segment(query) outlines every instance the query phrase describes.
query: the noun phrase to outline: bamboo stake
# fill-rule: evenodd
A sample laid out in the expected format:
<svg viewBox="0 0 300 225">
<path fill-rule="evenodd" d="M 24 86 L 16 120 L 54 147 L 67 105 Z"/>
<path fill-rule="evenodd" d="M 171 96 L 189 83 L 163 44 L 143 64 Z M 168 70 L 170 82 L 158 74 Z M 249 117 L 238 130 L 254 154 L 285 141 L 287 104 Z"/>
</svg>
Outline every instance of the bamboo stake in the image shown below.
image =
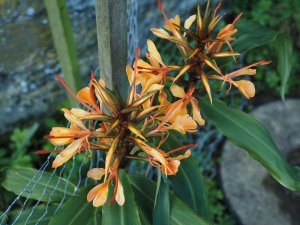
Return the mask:
<svg viewBox="0 0 300 225">
<path fill-rule="evenodd" d="M 82 80 L 80 75 L 79 66 L 76 54 L 76 48 L 73 37 L 72 32 L 71 24 L 68 16 L 66 4 L 65 0 L 45 0 L 45 3 L 52 33 L 53 38 L 59 61 L 61 65 L 62 71 L 64 75 L 64 78 L 70 88 L 75 92 L 80 89 L 82 84 Z M 72 96 L 68 94 L 68 100 L 71 106 L 77 106 L 76 100 Z"/>
</svg>

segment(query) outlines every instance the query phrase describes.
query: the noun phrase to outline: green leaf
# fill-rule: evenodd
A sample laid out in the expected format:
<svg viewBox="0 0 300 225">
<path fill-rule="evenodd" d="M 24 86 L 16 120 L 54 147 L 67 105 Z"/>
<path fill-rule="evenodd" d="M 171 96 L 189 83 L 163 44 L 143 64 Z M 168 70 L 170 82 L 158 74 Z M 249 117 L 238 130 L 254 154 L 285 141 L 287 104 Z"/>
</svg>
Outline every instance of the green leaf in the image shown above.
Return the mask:
<svg viewBox="0 0 300 225">
<path fill-rule="evenodd" d="M 209 203 L 207 195 L 207 191 L 205 185 L 204 180 L 201 169 L 197 164 L 197 160 L 192 157 L 188 157 L 190 158 L 182 160 L 180 165 L 179 170 L 175 176 L 170 176 L 168 177 L 172 183 L 172 187 L 175 194 L 177 196 L 185 203 L 202 217 L 209 221 L 211 217 L 209 209 Z M 182 143 L 174 135 L 170 135 L 164 144 L 165 146 L 165 150 L 168 151 L 182 146 Z M 191 170 L 194 173 L 190 173 Z"/>
<path fill-rule="evenodd" d="M 272 139 L 271 136 L 261 123 L 251 116 L 244 113 L 238 110 L 229 108 L 228 106 L 221 101 L 216 99 L 213 100 L 213 105 L 211 105 L 207 99 L 201 98 L 200 104 L 202 108 L 201 108 L 207 119 L 211 121 L 215 125 L 223 132 L 226 137 L 238 146 L 246 150 L 250 156 L 262 164 L 276 180 L 284 186 L 295 191 L 300 189 L 300 171 L 299 167 L 293 166 L 288 163 Z"/>
<path fill-rule="evenodd" d="M 119 173 L 119 176 L 124 189 L 125 201 L 124 205 L 123 206 L 119 206 L 115 201 L 111 204 L 107 202 L 102 208 L 103 221 L 102 225 L 141 225 L 141 223 L 133 192 L 127 176 L 125 172 L 122 169 Z M 111 185 L 109 191 L 109 196 L 111 197 L 113 193 L 114 189 Z"/>
<path fill-rule="evenodd" d="M 158 169 L 158 175 L 157 173 L 158 178 L 156 190 L 154 206 L 153 213 L 153 224 L 156 225 L 169 225 L 170 207 L 169 196 L 168 189 L 167 178 L 162 179 L 162 176 L 166 176 L 162 174 L 161 173 L 160 169 Z"/>
<path fill-rule="evenodd" d="M 182 160 L 180 165 L 179 170 L 175 176 L 169 176 L 170 181 L 171 180 L 174 193 L 182 200 L 191 208 L 200 215 L 200 216 L 210 222 L 211 217 L 209 209 L 209 204 L 207 196 L 207 191 L 204 183 L 204 179 L 200 168 L 197 164 L 196 158 L 190 157 L 187 159 Z"/>
<path fill-rule="evenodd" d="M 153 210 L 155 196 L 156 184 L 152 181 L 145 177 L 141 175 L 130 175 L 129 177 L 132 185 L 137 205 L 138 205 L 139 212 L 141 216 L 143 222 L 145 221 L 144 225 L 152 224 L 151 217 Z M 200 217 L 190 208 L 185 204 L 178 198 L 173 195 L 174 194 L 169 193 L 170 201 L 170 225 L 185 225 L 187 224 L 208 225 L 210 224 Z"/>
<path fill-rule="evenodd" d="M 256 22 L 252 21 L 241 20 L 241 21 L 237 23 L 235 27 L 236 27 L 238 31 L 236 36 L 236 40 L 234 41 L 232 46 L 235 51 L 235 52 L 239 52 L 242 53 L 250 50 L 270 43 L 274 41 L 277 35 L 277 32 L 273 30 L 263 26 Z"/>
<path fill-rule="evenodd" d="M 92 216 L 87 224 L 88 225 L 98 225 L 102 224 L 102 215 L 101 208 L 96 208 L 98 209 L 94 209 L 94 215 Z"/>
<path fill-rule="evenodd" d="M 292 40 L 290 36 L 280 33 L 277 37 L 275 42 L 276 50 L 278 57 L 278 62 L 277 69 L 281 77 L 281 97 L 284 101 L 285 90 L 288 79 L 290 75 L 292 65 L 293 53 L 293 49 Z"/>
<path fill-rule="evenodd" d="M 20 210 L 16 210 L 11 212 L 9 215 L 9 224 L 11 224 L 14 222 L 15 225 L 25 225 L 23 224 L 30 225 L 34 225 L 38 223 L 40 225 L 48 225 L 50 220 L 53 216 L 56 209 L 56 206 L 51 206 L 47 209 L 47 213 L 45 206 L 38 206 L 32 213 L 33 208 L 29 208 L 21 212 L 20 217 L 17 219 L 18 216 L 20 212 Z"/>
<path fill-rule="evenodd" d="M 89 221 L 96 216 L 95 213 L 96 210 L 91 203 L 87 202 L 87 194 L 91 188 L 89 187 L 88 187 L 79 192 L 78 195 L 71 198 L 67 201 L 65 202 L 63 206 L 59 211 L 50 221 L 49 225 L 55 225 L 59 224 L 66 225 L 79 225 L 86 224 L 88 220 Z"/>
<path fill-rule="evenodd" d="M 31 182 L 31 184 L 25 189 L 28 190 L 23 192 L 22 197 L 28 197 L 32 199 L 44 201 L 48 201 L 49 200 L 53 202 L 56 201 L 60 201 L 64 195 L 68 196 L 72 196 L 75 190 L 76 186 L 63 178 L 51 174 L 47 172 L 43 172 L 38 174 L 35 180 L 38 180 L 41 176 L 41 178 L 35 186 L 35 182 Z M 16 168 L 6 170 L 6 175 L 5 179 L 2 183 L 2 185 L 5 189 L 19 195 L 29 182 L 38 172 L 36 169 L 30 168 Z M 48 183 L 49 179 L 51 181 Z M 59 182 L 59 185 L 56 184 Z M 48 197 L 51 195 L 51 198 Z"/>
</svg>

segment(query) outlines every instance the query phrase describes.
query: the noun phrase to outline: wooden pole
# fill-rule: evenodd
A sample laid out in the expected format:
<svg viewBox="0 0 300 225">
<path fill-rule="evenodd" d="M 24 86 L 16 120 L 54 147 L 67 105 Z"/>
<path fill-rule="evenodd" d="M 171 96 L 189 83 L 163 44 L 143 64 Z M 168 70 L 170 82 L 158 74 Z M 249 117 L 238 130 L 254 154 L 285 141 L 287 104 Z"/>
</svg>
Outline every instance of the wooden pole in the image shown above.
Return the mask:
<svg viewBox="0 0 300 225">
<path fill-rule="evenodd" d="M 73 37 L 71 26 L 69 19 L 65 0 L 45 0 L 46 7 L 49 21 L 56 50 L 63 74 L 64 74 L 64 78 L 69 87 L 75 92 L 80 89 L 82 84 L 82 80 L 80 75 L 79 66 L 76 54 L 76 48 Z M 76 100 L 72 96 L 68 94 L 68 100 L 71 106 L 76 106 L 77 104 Z"/>
<path fill-rule="evenodd" d="M 95 0 L 96 6 L 95 5 L 96 15 L 97 30 L 98 48 L 99 56 L 100 76 L 106 83 L 109 88 L 113 89 L 117 88 L 122 96 L 127 96 L 128 83 L 126 74 L 125 69 L 127 62 L 127 29 L 128 25 L 127 12 L 127 0 Z"/>
</svg>

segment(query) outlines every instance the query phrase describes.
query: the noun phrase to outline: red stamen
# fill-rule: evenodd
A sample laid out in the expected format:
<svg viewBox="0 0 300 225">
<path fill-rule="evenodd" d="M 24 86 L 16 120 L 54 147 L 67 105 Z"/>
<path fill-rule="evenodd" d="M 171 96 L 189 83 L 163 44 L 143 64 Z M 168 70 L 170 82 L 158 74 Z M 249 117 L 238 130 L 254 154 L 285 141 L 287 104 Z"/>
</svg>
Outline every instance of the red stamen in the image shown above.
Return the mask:
<svg viewBox="0 0 300 225">
<path fill-rule="evenodd" d="M 263 60 L 264 61 L 260 61 L 249 65 L 233 72 L 229 74 L 228 75 L 229 78 L 234 77 L 235 74 L 245 69 L 248 69 L 255 66 L 262 65 L 266 65 L 271 63 L 273 61 L 269 61 Z"/>
<path fill-rule="evenodd" d="M 243 12 L 241 12 L 235 19 L 232 24 L 233 27 L 237 21 L 238 21 L 243 14 Z"/>
<path fill-rule="evenodd" d="M 166 153 L 168 154 L 168 155 L 172 153 L 186 149 L 192 147 L 196 147 L 199 145 L 197 144 L 188 144 L 190 145 L 186 145 L 172 150 Z"/>
<path fill-rule="evenodd" d="M 220 8 L 222 3 L 222 0 L 220 0 L 220 1 L 216 7 L 214 11 L 213 19 L 214 18 L 215 18 L 217 12 Z"/>
<path fill-rule="evenodd" d="M 89 109 L 89 110 L 94 111 L 93 109 L 80 99 L 77 96 L 67 85 L 63 79 L 64 78 L 60 77 L 57 73 L 55 76 L 56 78 L 64 87 L 72 96 L 74 98 L 84 106 Z"/>
<path fill-rule="evenodd" d="M 54 152 L 60 152 L 63 150 L 39 150 L 34 153 L 36 154 L 46 154 Z"/>
</svg>

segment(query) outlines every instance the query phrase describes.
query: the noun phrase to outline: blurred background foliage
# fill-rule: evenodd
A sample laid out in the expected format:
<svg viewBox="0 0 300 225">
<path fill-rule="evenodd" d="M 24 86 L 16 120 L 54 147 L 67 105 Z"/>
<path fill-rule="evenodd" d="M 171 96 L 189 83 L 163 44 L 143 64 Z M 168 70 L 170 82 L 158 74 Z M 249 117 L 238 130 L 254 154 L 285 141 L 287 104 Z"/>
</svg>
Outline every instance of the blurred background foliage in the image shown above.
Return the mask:
<svg viewBox="0 0 300 225">
<path fill-rule="evenodd" d="M 255 1 L 247 0 L 243 1 L 237 0 L 223 1 L 225 7 L 222 9 L 227 13 L 226 22 L 231 22 L 239 12 L 243 11 L 243 19 L 248 20 L 255 21 L 265 26 L 288 36 L 292 40 L 293 48 L 291 75 L 286 86 L 285 93 L 287 98 L 300 96 L 299 88 L 300 86 L 300 79 L 298 79 L 300 72 L 300 64 L 295 62 L 300 61 L 300 42 L 298 41 L 300 36 L 300 1 L 296 0 L 287 0 L 283 1 L 275 0 L 261 0 Z M 5 134 L 0 136 L 0 184 L 3 180 L 3 172 L 5 168 L 11 168 L 23 166 L 39 168 L 46 156 L 38 156 L 33 153 L 39 149 L 51 149 L 53 148 L 49 142 L 44 140 L 43 136 L 48 133 L 53 126 L 64 126 L 64 119 L 62 114 L 57 110 L 67 103 L 65 99 L 57 107 L 56 113 L 50 117 L 36 121 L 30 126 L 24 126 L 20 124 L 10 133 Z M 257 94 L 253 101 L 249 102 L 247 109 L 251 109 L 257 105 L 274 100 L 279 99 L 281 90 L 281 79 L 277 66 L 279 62 L 278 51 L 275 50 L 278 44 L 275 41 L 270 44 L 253 50 L 243 55 L 243 61 L 241 63 L 246 65 L 258 61 L 267 59 L 274 62 L 265 70 L 261 70 L 254 78 L 257 90 Z M 209 201 L 215 224 L 224 225 L 233 225 L 237 223 L 234 217 L 226 206 L 224 196 L 218 179 L 218 175 L 208 173 L 204 180 L 207 185 Z M 158 41 L 158 49 L 164 49 L 161 53 L 164 60 L 168 63 L 174 59 L 178 53 L 165 45 L 164 41 Z M 15 195 L 0 187 L 0 212 L 4 211 Z M 217 150 L 212 157 L 213 163 L 217 169 L 220 158 L 221 146 L 217 146 Z M 233 99 L 237 106 L 241 104 L 241 99 L 239 95 Z M 82 161 L 82 158 L 77 157 L 78 163 Z M 76 181 L 76 176 L 70 180 Z M 219 134 L 215 133 L 215 137 Z"/>
<path fill-rule="evenodd" d="M 243 13 L 243 19 L 254 21 L 264 26 L 284 34 L 291 38 L 293 47 L 293 52 L 291 74 L 288 82 L 287 82 L 285 94 L 289 97 L 299 97 L 299 89 L 300 81 L 299 77 L 300 71 L 300 64 L 298 62 L 300 58 L 300 44 L 298 40 L 300 36 L 300 2 L 296 0 L 288 0 L 284 1 L 276 0 L 261 0 L 257 1 L 247 0 L 243 1 L 234 0 L 230 1 L 225 1 L 226 7 L 233 16 L 242 11 Z M 252 62 L 265 59 L 272 60 L 271 68 L 262 73 L 258 73 L 255 77 L 257 90 L 258 94 L 254 101 L 263 102 L 269 101 L 280 96 L 281 81 L 279 72 L 277 70 L 278 60 L 278 56 L 275 50 L 277 45 L 283 44 L 274 42 L 270 44 L 254 50 L 248 53 L 245 57 L 245 63 L 248 64 Z"/>
</svg>

